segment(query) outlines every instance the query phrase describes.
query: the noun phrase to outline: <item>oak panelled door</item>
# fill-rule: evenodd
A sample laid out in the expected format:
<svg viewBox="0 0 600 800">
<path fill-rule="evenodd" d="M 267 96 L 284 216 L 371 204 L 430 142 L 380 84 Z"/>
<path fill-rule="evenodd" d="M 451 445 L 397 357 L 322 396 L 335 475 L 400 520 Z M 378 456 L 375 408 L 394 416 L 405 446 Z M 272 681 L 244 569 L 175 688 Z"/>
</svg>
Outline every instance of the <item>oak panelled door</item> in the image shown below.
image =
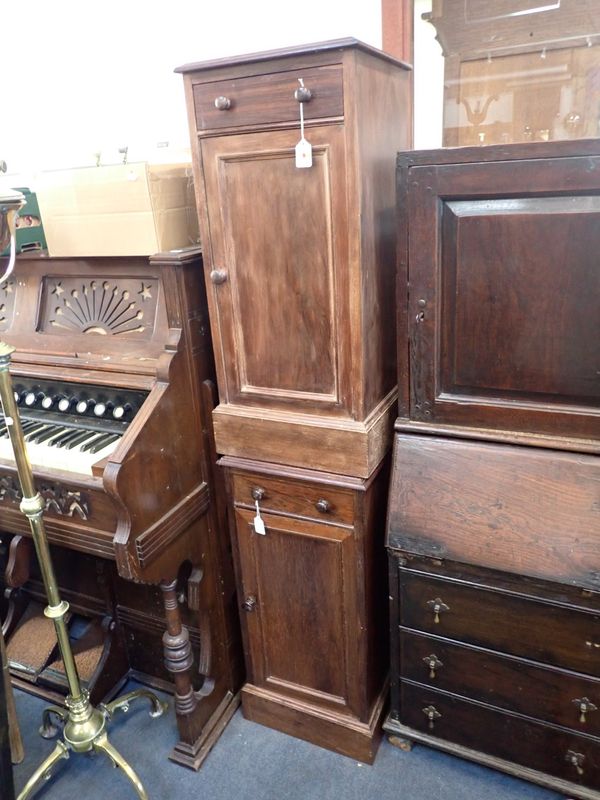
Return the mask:
<svg viewBox="0 0 600 800">
<path fill-rule="evenodd" d="M 361 719 L 366 713 L 364 694 L 354 677 L 358 674 L 362 629 L 360 604 L 356 594 L 356 548 L 353 529 L 266 515 L 267 536 L 256 535 L 252 526 L 253 511 L 236 509 L 237 537 L 244 570 L 242 577 L 245 617 L 249 629 L 248 646 L 250 681 L 256 686 L 340 712 L 352 712 Z"/>
<path fill-rule="evenodd" d="M 456 165 L 447 163 L 437 166 L 418 163 L 409 170 L 411 189 L 409 213 L 409 330 L 411 342 L 411 418 L 422 421 L 547 434 L 560 431 L 561 435 L 600 439 L 600 156 L 503 160 L 496 147 L 494 160 Z"/>
<path fill-rule="evenodd" d="M 349 379 L 349 304 L 348 245 L 343 126 L 311 127 L 310 140 L 313 147 L 313 168 L 297 169 L 293 150 L 299 138 L 298 130 L 252 133 L 203 139 L 201 145 L 210 231 L 219 335 L 215 337 L 224 380 L 221 401 L 314 413 L 339 411 L 341 416 L 350 416 Z"/>
</svg>

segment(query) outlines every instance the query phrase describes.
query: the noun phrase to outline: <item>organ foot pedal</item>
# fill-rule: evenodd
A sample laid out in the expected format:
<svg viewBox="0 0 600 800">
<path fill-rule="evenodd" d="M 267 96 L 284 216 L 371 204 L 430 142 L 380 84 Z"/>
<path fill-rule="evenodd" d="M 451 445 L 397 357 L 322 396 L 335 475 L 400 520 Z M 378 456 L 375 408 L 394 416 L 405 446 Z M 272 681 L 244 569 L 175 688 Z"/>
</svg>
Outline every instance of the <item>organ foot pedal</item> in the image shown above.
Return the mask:
<svg viewBox="0 0 600 800">
<path fill-rule="evenodd" d="M 69 688 L 65 709 L 54 707 L 47 709 L 42 726 L 46 733 L 52 733 L 51 716 L 58 716 L 64 723 L 62 738 L 51 753 L 39 766 L 16 799 L 23 800 L 31 797 L 39 783 L 49 777 L 52 769 L 59 760 L 68 758 L 71 753 L 100 752 L 106 754 L 115 767 L 120 767 L 132 784 L 141 800 L 148 800 L 148 796 L 139 778 L 131 766 L 109 742 L 106 730 L 107 723 L 117 709 L 126 709 L 132 701 L 142 696 L 151 700 L 151 715 L 158 716 L 167 708 L 154 694 L 146 690 L 135 691 L 104 706 L 96 708 L 90 703 L 87 691 L 82 688 L 70 642 L 65 618 L 69 609 L 68 603 L 61 600 L 51 558 L 43 519 L 44 501 L 35 488 L 9 371 L 10 357 L 15 348 L 0 341 L 0 397 L 22 491 L 21 510 L 28 518 L 48 601 L 44 614 L 53 622 Z M 15 254 L 14 222 L 17 211 L 24 203 L 24 197 L 18 193 L 0 197 L 0 240 L 10 237 L 11 251 L 8 267 L 0 282 L 5 281 L 14 266 Z M 2 251 L 8 242 L 0 241 Z"/>
</svg>

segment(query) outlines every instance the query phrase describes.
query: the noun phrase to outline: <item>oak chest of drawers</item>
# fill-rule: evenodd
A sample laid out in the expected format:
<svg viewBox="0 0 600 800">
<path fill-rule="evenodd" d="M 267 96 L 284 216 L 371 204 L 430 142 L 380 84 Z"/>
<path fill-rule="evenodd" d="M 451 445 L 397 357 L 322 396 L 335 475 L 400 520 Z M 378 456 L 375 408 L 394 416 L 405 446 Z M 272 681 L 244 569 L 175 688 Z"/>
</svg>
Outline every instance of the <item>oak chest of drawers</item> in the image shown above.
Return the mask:
<svg viewBox="0 0 600 800">
<path fill-rule="evenodd" d="M 562 791 L 572 797 L 599 798 L 600 781 L 600 593 L 439 560 L 415 556 L 398 550 L 390 552 L 390 579 L 393 613 L 392 652 L 392 703 L 385 729 L 405 741 L 420 741 Z"/>
</svg>

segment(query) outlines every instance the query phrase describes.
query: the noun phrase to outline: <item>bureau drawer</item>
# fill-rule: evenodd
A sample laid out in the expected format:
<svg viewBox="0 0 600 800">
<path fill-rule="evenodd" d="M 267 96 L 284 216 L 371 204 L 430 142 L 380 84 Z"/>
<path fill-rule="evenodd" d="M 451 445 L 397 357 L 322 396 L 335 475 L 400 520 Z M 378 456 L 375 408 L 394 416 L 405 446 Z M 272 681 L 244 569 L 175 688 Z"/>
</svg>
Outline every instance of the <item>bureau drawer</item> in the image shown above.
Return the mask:
<svg viewBox="0 0 600 800">
<path fill-rule="evenodd" d="M 452 742 L 466 748 L 552 775 L 575 784 L 596 789 L 600 787 L 600 742 L 574 733 L 456 698 L 424 688 L 403 684 L 401 691 L 402 705 L 401 722 L 412 729 L 440 740 Z"/>
<path fill-rule="evenodd" d="M 600 614 L 565 607 L 522 596 L 443 580 L 401 569 L 400 590 L 401 626 L 558 666 L 593 675 L 600 676 Z"/>
<path fill-rule="evenodd" d="M 321 522 L 352 525 L 354 518 L 354 495 L 353 491 L 288 478 L 282 479 L 256 474 L 233 473 L 233 492 L 235 504 L 252 508 L 258 498 L 261 511 L 315 519 Z"/>
<path fill-rule="evenodd" d="M 523 660 L 469 647 L 422 635 L 400 631 L 400 675 L 404 678 L 504 709 L 577 730 L 587 735 L 600 736 L 600 680 L 536 665 Z"/>
<path fill-rule="evenodd" d="M 289 122 L 299 124 L 300 114 L 299 104 L 294 95 L 300 85 L 298 79 L 302 78 L 305 88 L 311 91 L 311 99 L 304 103 L 304 117 L 306 121 L 324 118 L 341 117 L 344 111 L 342 77 L 342 65 L 336 64 L 284 72 L 196 84 L 193 89 L 196 122 L 198 131 Z M 218 101 L 223 107 L 215 105 L 216 98 L 225 98 L 229 105 L 222 99 Z"/>
</svg>

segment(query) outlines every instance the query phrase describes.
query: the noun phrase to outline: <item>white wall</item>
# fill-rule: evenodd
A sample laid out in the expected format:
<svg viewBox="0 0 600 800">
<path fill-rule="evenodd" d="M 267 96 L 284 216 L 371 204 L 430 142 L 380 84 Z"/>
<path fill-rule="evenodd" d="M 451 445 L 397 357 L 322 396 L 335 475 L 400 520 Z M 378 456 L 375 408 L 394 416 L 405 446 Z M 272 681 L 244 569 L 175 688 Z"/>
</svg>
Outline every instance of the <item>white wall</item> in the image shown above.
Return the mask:
<svg viewBox="0 0 600 800">
<path fill-rule="evenodd" d="M 31 0 L 27 3 L 4 1 L 0 21 L 0 159 L 7 160 L 11 177 L 4 180 L 15 185 L 15 172 L 24 177 L 41 169 L 92 164 L 94 152 L 103 151 L 103 161 L 116 161 L 118 147 L 128 145 L 131 161 L 159 156 L 172 160 L 164 150 L 155 152 L 157 142 L 170 142 L 171 153 L 189 145 L 181 75 L 173 75 L 174 67 L 189 62 L 353 35 L 372 45 L 381 47 L 381 19 L 380 0 L 163 0 L 96 0 Z"/>
<path fill-rule="evenodd" d="M 444 63 L 441 47 L 435 38 L 435 29 L 430 23 L 422 19 L 422 14 L 431 11 L 432 4 L 431 0 L 415 0 L 414 7 L 415 14 L 414 29 L 414 147 L 418 149 L 437 148 L 442 146 L 443 116 L 443 97 Z"/>
</svg>

